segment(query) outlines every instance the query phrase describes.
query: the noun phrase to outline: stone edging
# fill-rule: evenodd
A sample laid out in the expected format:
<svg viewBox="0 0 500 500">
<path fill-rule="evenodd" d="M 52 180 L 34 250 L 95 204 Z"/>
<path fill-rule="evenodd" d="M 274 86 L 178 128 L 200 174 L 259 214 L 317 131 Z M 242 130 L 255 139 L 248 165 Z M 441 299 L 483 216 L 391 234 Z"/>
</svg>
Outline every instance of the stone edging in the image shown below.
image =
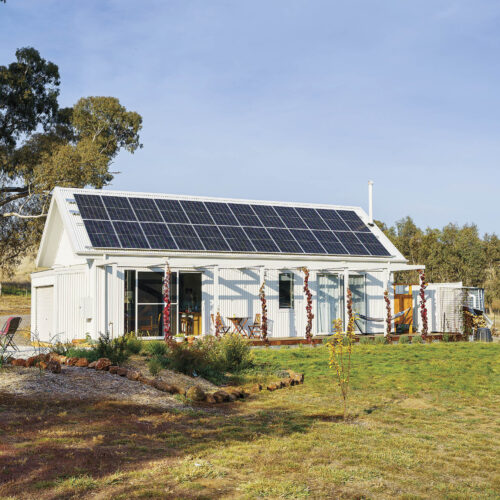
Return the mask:
<svg viewBox="0 0 500 500">
<path fill-rule="evenodd" d="M 37 367 L 48 370 L 54 373 L 61 373 L 61 365 L 73 366 L 101 371 L 107 371 L 112 374 L 124 377 L 132 381 L 136 381 L 170 394 L 179 394 L 185 396 L 192 401 L 213 404 L 231 402 L 248 397 L 252 393 L 256 393 L 262 390 L 274 391 L 283 388 L 301 384 L 304 382 L 304 374 L 298 374 L 290 370 L 286 370 L 288 377 L 264 386 L 256 383 L 247 390 L 241 387 L 225 387 L 212 393 L 207 393 L 198 386 L 191 386 L 186 390 L 182 387 L 168 383 L 160 379 L 147 377 L 137 370 L 131 370 L 115 365 L 107 358 L 101 358 L 96 361 L 89 363 L 86 358 L 71 358 L 61 355 L 51 353 L 34 356 L 27 359 L 11 359 L 7 360 L 14 366 L 31 367 Z"/>
</svg>

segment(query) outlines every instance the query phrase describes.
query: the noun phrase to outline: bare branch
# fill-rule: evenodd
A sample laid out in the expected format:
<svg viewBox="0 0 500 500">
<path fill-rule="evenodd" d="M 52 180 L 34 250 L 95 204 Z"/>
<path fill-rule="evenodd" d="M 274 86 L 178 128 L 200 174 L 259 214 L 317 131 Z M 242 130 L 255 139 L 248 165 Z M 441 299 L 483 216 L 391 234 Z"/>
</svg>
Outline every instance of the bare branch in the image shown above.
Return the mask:
<svg viewBox="0 0 500 500">
<path fill-rule="evenodd" d="M 23 219 L 36 219 L 40 218 L 48 216 L 47 215 L 47 213 L 43 213 L 35 215 L 24 215 L 19 213 L 13 212 L 7 212 L 9 213 L 0 214 L 0 216 L 5 217 L 17 217 Z"/>
</svg>

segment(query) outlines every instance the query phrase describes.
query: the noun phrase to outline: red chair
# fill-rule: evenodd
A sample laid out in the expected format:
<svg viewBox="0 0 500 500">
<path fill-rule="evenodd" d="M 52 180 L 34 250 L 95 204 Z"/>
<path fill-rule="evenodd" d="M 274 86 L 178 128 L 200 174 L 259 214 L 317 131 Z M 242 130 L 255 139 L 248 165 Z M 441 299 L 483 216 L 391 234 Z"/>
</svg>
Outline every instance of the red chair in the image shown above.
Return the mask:
<svg viewBox="0 0 500 500">
<path fill-rule="evenodd" d="M 9 317 L 4 325 L 3 329 L 0 332 L 0 345 L 4 351 L 10 346 L 15 350 L 19 352 L 19 350 L 13 339 L 15 334 L 19 329 L 22 319 L 21 317 Z"/>
</svg>

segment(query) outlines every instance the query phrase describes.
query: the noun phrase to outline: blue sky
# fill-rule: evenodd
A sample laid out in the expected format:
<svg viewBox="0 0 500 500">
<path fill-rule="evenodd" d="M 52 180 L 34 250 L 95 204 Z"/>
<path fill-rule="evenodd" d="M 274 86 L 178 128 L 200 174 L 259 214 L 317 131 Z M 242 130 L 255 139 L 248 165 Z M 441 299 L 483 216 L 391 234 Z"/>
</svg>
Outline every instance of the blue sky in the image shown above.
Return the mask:
<svg viewBox="0 0 500 500">
<path fill-rule="evenodd" d="M 115 0 L 9 0 L 0 6 L 0 65 L 12 62 L 17 47 L 35 46 L 45 58 L 58 64 L 62 76 L 61 103 L 68 106 L 87 95 L 111 95 L 143 116 L 142 150 L 133 155 L 121 154 L 112 168 L 123 172 L 113 180 L 113 189 L 367 206 L 367 180 L 374 180 L 374 216 L 390 224 L 408 214 L 421 226 L 440 227 L 447 223 L 477 223 L 482 232 L 500 232 L 499 214 L 500 180 L 500 2 L 493 1 L 311 0 L 198 0 Z"/>
</svg>

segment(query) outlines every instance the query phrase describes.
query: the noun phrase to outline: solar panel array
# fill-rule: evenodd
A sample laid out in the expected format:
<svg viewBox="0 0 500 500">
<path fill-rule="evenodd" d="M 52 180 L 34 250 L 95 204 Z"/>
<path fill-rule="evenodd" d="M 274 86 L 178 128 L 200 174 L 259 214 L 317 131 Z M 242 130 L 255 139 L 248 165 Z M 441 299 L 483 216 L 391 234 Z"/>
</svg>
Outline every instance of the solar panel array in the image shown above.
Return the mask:
<svg viewBox="0 0 500 500">
<path fill-rule="evenodd" d="M 91 194 L 75 194 L 75 198 L 92 246 L 102 248 L 206 251 L 218 252 L 271 253 L 345 255 L 390 256 L 389 252 L 356 213 L 351 210 L 320 209 L 299 207 L 203 201 L 159 199 Z"/>
</svg>

